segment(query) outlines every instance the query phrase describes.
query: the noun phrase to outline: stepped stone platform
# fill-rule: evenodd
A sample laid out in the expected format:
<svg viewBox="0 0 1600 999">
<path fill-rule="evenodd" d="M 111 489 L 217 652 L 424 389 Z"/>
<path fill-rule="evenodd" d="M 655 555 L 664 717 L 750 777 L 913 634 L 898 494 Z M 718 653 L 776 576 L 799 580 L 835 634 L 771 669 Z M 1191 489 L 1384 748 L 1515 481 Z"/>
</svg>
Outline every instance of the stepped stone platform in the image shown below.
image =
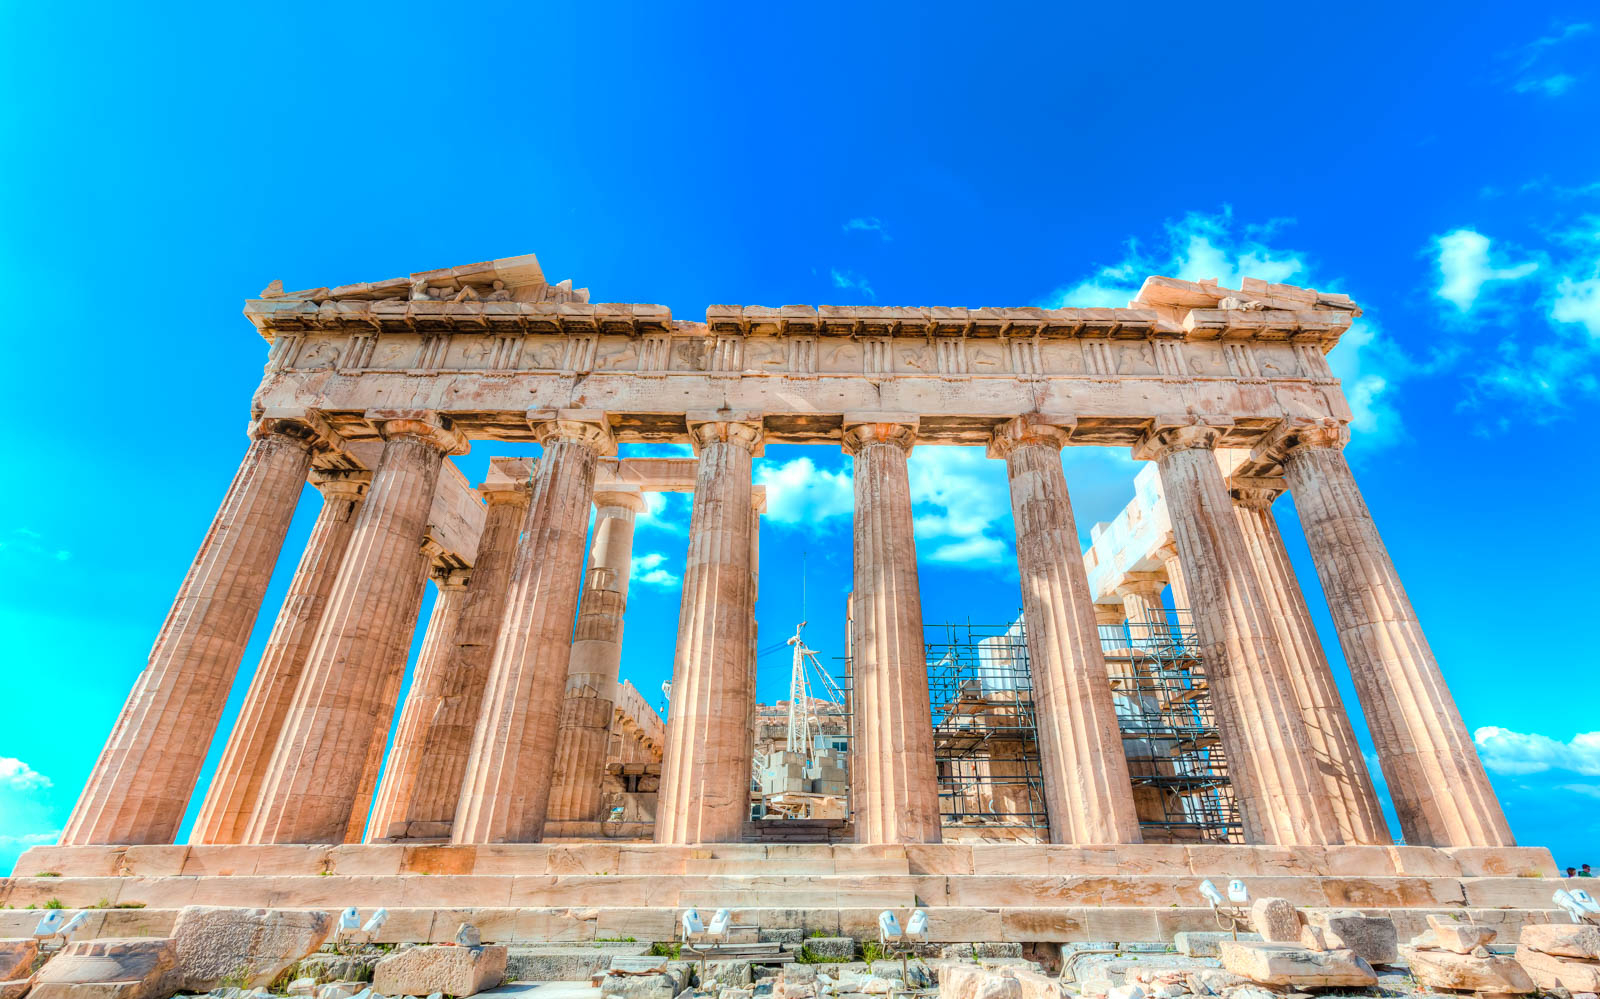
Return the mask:
<svg viewBox="0 0 1600 999">
<path fill-rule="evenodd" d="M 897 845 L 745 844 L 691 846 L 605 843 L 466 845 L 40 847 L 24 853 L 10 879 L 0 879 L 1 936 L 27 936 L 45 904 L 97 909 L 82 937 L 164 935 L 181 907 L 195 904 L 289 908 L 385 907 L 391 912 L 377 942 L 445 942 L 468 919 L 493 943 L 673 939 L 681 907 L 731 907 L 739 924 L 875 939 L 880 909 L 926 907 L 933 941 L 1169 941 L 1177 931 L 1214 930 L 1215 914 L 1200 903 L 1198 880 L 1243 878 L 1254 897 L 1278 896 L 1307 909 L 1350 908 L 1395 918 L 1402 936 L 1422 931 L 1429 913 L 1454 913 L 1513 932 L 1523 924 L 1557 921 L 1550 894 L 1561 884 L 1552 856 L 1543 848 L 1475 848 L 1158 845 L 1095 847 L 989 844 Z"/>
</svg>

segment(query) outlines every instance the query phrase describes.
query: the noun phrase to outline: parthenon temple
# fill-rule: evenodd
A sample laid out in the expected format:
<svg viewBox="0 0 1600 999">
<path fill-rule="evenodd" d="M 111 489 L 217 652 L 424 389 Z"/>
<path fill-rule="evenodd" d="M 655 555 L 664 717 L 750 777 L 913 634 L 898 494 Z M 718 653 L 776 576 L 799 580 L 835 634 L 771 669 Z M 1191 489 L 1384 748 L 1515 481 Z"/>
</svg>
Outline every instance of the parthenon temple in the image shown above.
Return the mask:
<svg viewBox="0 0 1600 999">
<path fill-rule="evenodd" d="M 1192 886 L 1200 877 L 1259 877 L 1296 904 L 1522 921 L 1548 907 L 1549 852 L 1517 844 L 1345 454 L 1352 413 L 1326 358 L 1362 311 L 1348 296 L 1247 279 L 1240 288 L 1151 276 L 1126 308 L 709 306 L 699 322 L 654 305 L 596 303 L 526 255 L 377 282 L 287 292 L 275 281 L 243 310 L 268 348 L 239 466 L 58 844 L 24 854 L 3 901 L 105 899 L 149 924 L 187 904 L 387 905 L 390 940 L 426 941 L 455 930 L 446 913 L 472 907 L 486 939 L 671 939 L 678 905 L 733 905 L 745 922 L 867 934 L 883 905 L 927 905 L 936 940 L 1155 940 L 1216 924 Z M 841 449 L 853 459 L 853 576 L 842 700 L 826 716 L 832 758 L 789 757 L 759 729 L 755 604 L 764 495 L 751 470 L 769 441 Z M 907 456 L 917 447 L 981 447 L 1008 472 L 1021 616 L 971 645 L 931 642 L 919 589 Z M 664 722 L 621 673 L 635 519 L 659 490 L 692 494 L 669 709 Z M 1078 446 L 1124 447 L 1145 464 L 1129 507 L 1082 546 L 1060 452 Z M 1394 839 L 1273 510 L 1290 493 L 1399 828 Z M 221 723 L 273 573 L 284 556 L 298 563 L 233 725 Z M 303 552 L 282 550 L 307 481 L 322 502 Z M 694 457 L 618 457 L 619 444 L 687 443 Z M 475 448 L 493 455 L 485 481 L 470 484 L 449 459 Z M 809 794 L 838 809 L 808 823 L 783 811 Z M 407 662 L 428 585 L 437 588 L 418 656 Z M 497 454 L 501 441 L 542 445 L 537 459 Z M 223 747 L 214 777 L 200 781 L 215 740 Z"/>
</svg>

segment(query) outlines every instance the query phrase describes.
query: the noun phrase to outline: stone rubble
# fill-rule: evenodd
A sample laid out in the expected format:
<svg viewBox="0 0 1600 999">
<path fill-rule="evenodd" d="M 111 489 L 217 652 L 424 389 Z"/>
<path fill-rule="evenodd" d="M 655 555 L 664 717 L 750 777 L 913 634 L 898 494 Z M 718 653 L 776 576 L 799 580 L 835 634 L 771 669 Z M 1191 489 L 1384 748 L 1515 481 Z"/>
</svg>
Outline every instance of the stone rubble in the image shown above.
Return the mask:
<svg viewBox="0 0 1600 999">
<path fill-rule="evenodd" d="M 1430 930 L 1401 950 L 1418 983 L 1429 988 L 1499 994 L 1525 994 L 1535 991 L 1534 983 L 1519 962 L 1509 957 L 1495 955 L 1485 947 L 1495 939 L 1496 932 L 1494 928 L 1451 918 L 1429 915 Z"/>
<path fill-rule="evenodd" d="M 1600 993 L 1600 926 L 1589 924 L 1557 924 L 1523 926 L 1515 958 L 1538 988 L 1546 990 L 1564 989 L 1572 993 Z"/>
</svg>

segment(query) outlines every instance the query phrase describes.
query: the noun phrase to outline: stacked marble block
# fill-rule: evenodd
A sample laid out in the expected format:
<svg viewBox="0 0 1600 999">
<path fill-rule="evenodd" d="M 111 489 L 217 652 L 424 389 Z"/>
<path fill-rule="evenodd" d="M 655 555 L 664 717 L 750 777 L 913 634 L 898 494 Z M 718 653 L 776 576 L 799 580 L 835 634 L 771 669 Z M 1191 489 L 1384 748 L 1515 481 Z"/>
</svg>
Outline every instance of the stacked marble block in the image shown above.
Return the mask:
<svg viewBox="0 0 1600 999">
<path fill-rule="evenodd" d="M 1250 909 L 1250 920 L 1262 941 L 1221 941 L 1219 951 L 1224 970 L 1262 984 L 1307 987 L 1367 987 L 1377 984 L 1374 964 L 1393 964 L 1398 960 L 1397 933 L 1392 919 L 1366 916 L 1354 910 L 1332 909 L 1303 913 L 1288 899 L 1268 897 L 1257 900 Z"/>
</svg>

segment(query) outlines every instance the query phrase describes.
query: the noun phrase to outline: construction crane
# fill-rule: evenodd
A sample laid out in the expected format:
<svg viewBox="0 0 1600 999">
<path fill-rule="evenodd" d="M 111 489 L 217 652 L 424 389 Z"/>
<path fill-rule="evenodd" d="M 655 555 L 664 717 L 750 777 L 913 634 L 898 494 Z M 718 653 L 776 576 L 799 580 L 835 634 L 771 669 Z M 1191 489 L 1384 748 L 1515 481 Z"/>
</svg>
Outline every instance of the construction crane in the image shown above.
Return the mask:
<svg viewBox="0 0 1600 999">
<path fill-rule="evenodd" d="M 820 681 L 819 685 L 827 700 L 836 704 L 843 703 L 842 692 L 823 668 L 816 653 L 804 644 L 803 632 L 806 622 L 801 621 L 795 633 L 787 642 L 793 649 L 786 746 L 787 751 L 811 757 L 815 748 L 812 741 L 810 711 L 812 696 L 810 672 L 814 669 Z"/>
</svg>

